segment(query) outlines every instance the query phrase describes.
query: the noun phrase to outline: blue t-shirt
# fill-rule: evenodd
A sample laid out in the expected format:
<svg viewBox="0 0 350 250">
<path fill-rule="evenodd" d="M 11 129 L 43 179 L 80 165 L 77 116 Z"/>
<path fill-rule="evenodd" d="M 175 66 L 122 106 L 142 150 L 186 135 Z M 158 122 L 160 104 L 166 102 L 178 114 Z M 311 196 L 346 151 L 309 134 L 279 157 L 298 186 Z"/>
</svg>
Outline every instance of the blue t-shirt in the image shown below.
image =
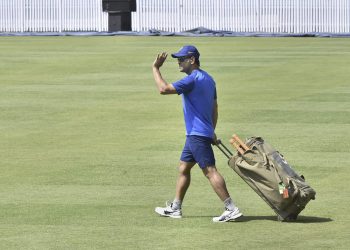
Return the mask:
<svg viewBox="0 0 350 250">
<path fill-rule="evenodd" d="M 186 127 L 186 135 L 194 135 L 203 136 L 207 137 L 212 138 L 214 133 L 213 120 L 213 111 L 214 103 L 217 97 L 216 94 L 216 89 L 215 82 L 209 74 L 202 70 L 194 70 L 191 74 L 178 81 L 173 83 L 173 85 L 179 95 L 182 95 L 183 106 L 184 116 Z"/>
</svg>

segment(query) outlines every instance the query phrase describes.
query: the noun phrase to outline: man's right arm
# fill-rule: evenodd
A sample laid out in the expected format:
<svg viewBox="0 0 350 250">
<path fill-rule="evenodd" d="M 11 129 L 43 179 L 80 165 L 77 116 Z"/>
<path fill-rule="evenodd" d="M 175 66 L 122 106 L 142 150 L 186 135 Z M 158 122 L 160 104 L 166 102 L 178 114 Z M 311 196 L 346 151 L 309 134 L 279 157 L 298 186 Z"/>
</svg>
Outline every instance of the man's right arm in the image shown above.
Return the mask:
<svg viewBox="0 0 350 250">
<path fill-rule="evenodd" d="M 177 94 L 176 90 L 172 84 L 168 84 L 163 78 L 160 72 L 159 68 L 153 66 L 153 75 L 158 89 L 160 94 L 164 95 L 169 94 Z"/>
<path fill-rule="evenodd" d="M 169 94 L 177 94 L 177 92 L 173 85 L 172 84 L 168 84 L 163 78 L 161 74 L 159 69 L 163 64 L 167 57 L 167 53 L 163 52 L 162 54 L 158 54 L 158 55 L 152 66 L 153 74 L 156 84 L 157 87 L 160 93 L 160 94 L 164 95 Z"/>
</svg>

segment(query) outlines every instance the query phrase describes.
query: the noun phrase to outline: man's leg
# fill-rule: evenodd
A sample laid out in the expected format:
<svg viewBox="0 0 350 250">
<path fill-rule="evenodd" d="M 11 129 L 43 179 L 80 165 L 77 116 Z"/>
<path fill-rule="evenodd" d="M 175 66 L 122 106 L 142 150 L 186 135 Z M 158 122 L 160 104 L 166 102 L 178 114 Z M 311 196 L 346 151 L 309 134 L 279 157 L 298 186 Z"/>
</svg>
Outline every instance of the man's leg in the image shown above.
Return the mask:
<svg viewBox="0 0 350 250">
<path fill-rule="evenodd" d="M 191 174 L 190 172 L 192 168 L 195 164 L 195 162 L 188 162 L 180 161 L 179 169 L 179 173 L 176 186 L 176 191 L 175 200 L 182 202 L 184 198 L 191 181 Z"/>
<path fill-rule="evenodd" d="M 192 168 L 195 164 L 195 162 L 188 162 L 180 161 L 179 170 L 179 174 L 177 180 L 176 189 L 176 193 L 175 198 L 172 203 L 168 204 L 167 202 L 166 207 L 157 207 L 155 208 L 155 212 L 163 216 L 165 216 L 175 218 L 181 218 L 182 216 L 181 208 L 182 202 L 184 198 L 191 181 L 191 176 L 190 172 Z"/>
<path fill-rule="evenodd" d="M 224 178 L 221 175 L 217 170 L 215 166 L 209 166 L 211 167 L 206 167 L 202 169 L 202 170 L 204 174 L 208 179 L 215 192 L 216 192 L 219 197 L 223 202 L 229 198 L 230 196 L 228 192 Z"/>
<path fill-rule="evenodd" d="M 202 170 L 204 174 L 208 179 L 210 183 L 214 190 L 222 201 L 223 201 L 225 206 L 225 210 L 223 214 L 222 215 L 218 217 L 214 217 L 213 220 L 215 222 L 223 222 L 235 220 L 240 217 L 242 216 L 242 214 L 233 202 L 228 192 L 224 178 L 221 175 L 217 170 L 215 166 L 211 166 L 203 168 L 202 169 Z"/>
</svg>

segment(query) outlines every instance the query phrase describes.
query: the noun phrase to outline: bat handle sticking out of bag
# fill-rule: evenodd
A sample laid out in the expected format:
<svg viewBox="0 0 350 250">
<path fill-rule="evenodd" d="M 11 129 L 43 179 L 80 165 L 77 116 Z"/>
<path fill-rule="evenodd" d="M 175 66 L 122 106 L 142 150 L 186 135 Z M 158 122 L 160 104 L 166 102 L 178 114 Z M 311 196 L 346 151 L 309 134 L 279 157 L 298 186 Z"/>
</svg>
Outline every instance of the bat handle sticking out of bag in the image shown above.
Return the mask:
<svg viewBox="0 0 350 250">
<path fill-rule="evenodd" d="M 239 142 L 235 141 L 237 140 L 231 139 L 230 138 L 230 142 L 235 149 L 242 155 L 243 155 L 245 151 L 241 148 Z"/>
<path fill-rule="evenodd" d="M 235 133 L 230 140 L 230 142 L 235 149 L 241 154 L 243 155 L 247 150 L 251 150 L 250 149 Z"/>
</svg>

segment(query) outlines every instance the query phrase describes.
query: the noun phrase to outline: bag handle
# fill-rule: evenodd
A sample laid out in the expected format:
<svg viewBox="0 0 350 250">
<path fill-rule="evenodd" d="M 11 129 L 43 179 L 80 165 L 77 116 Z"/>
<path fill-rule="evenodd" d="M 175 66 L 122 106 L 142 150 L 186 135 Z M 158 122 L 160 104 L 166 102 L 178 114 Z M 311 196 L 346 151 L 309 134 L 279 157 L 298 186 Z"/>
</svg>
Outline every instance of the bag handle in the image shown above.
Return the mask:
<svg viewBox="0 0 350 250">
<path fill-rule="evenodd" d="M 215 144 L 224 155 L 229 159 L 233 156 L 233 153 L 224 145 L 220 139 L 217 139 L 216 143 L 217 142 L 216 144 Z"/>
</svg>

